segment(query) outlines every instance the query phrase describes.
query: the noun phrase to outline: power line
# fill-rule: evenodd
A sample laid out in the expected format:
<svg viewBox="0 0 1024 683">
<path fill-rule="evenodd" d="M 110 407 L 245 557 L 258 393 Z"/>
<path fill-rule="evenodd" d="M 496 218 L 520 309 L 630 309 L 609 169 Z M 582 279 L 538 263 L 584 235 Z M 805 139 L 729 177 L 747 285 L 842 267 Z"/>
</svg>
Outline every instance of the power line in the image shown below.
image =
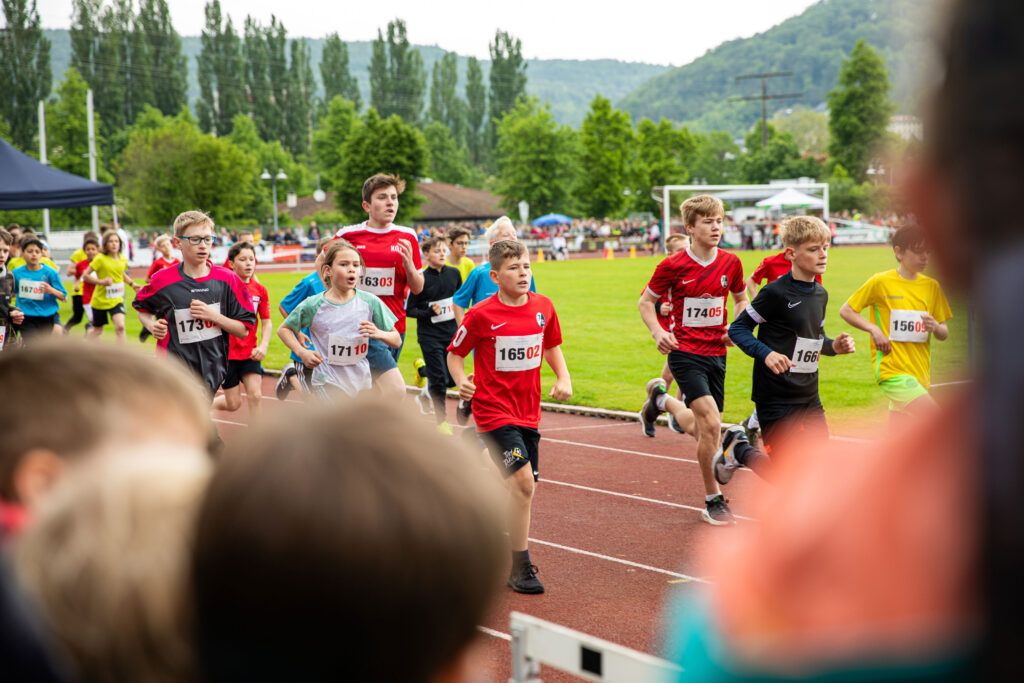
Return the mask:
<svg viewBox="0 0 1024 683">
<path fill-rule="evenodd" d="M 767 147 L 767 117 L 766 104 L 768 100 L 801 98 L 804 93 L 776 94 L 771 95 L 767 94 L 767 79 L 778 77 L 789 77 L 794 74 L 791 72 L 775 72 L 773 73 L 747 74 L 735 77 L 736 81 L 756 78 L 761 80 L 761 95 L 757 96 L 736 96 L 729 98 L 729 101 L 741 101 L 760 100 L 762 104 L 762 148 Z"/>
</svg>

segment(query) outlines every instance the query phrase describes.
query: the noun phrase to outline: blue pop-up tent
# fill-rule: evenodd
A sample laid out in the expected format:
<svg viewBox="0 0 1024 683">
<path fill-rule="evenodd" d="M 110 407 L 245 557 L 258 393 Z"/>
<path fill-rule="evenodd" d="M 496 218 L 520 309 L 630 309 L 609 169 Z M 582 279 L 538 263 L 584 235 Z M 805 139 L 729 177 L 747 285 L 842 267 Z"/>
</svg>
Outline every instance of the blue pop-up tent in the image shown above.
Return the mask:
<svg viewBox="0 0 1024 683">
<path fill-rule="evenodd" d="M 6 140 L 0 138 L 0 210 L 7 210 L 68 208 L 114 204 L 113 187 L 108 184 L 95 182 L 45 165 L 12 147 Z"/>
</svg>

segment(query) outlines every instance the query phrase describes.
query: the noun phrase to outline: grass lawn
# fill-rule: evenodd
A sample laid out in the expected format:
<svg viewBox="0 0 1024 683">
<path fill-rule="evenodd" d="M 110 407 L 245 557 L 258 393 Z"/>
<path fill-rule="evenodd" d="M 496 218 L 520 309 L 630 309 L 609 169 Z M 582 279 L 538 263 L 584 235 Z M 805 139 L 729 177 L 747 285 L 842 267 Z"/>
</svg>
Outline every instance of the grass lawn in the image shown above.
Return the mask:
<svg viewBox="0 0 1024 683">
<path fill-rule="evenodd" d="M 538 291 L 552 298 L 560 319 L 565 357 L 572 375 L 575 404 L 636 411 L 642 401 L 645 381 L 659 374 L 665 358 L 658 353 L 637 311 L 636 303 L 660 257 L 617 258 L 613 260 L 592 259 L 534 264 Z M 844 330 L 854 334 L 858 350 L 854 355 L 821 358 L 820 385 L 822 399 L 834 430 L 841 433 L 884 425 L 887 403 L 876 388 L 868 352 L 869 336 L 844 324 L 837 312 L 848 296 L 874 273 L 894 267 L 895 262 L 889 247 L 844 247 L 830 250 L 829 267 L 823 281 L 831 296 L 825 328 L 832 338 Z M 936 383 L 959 379 L 966 375 L 966 319 L 964 302 L 950 301 L 953 309 L 949 340 L 932 344 L 932 381 Z M 725 420 L 742 420 L 751 411 L 750 390 L 752 360 L 736 348 L 729 348 L 726 382 Z M 282 321 L 276 306 L 302 275 L 295 273 L 262 273 L 258 278 L 269 289 L 274 327 Z M 400 369 L 411 380 L 413 359 L 419 356 L 414 320 L 410 321 Z M 274 336 L 264 367 L 279 368 L 287 361 L 287 348 Z M 738 252 L 746 275 L 770 252 Z M 137 334 L 141 328 L 136 315 L 127 315 L 129 343 L 137 344 Z M 542 381 L 545 392 L 550 389 L 554 376 L 544 364 Z M 62 320 L 70 316 L 70 303 L 62 306 Z M 111 327 L 105 334 L 113 336 Z"/>
</svg>

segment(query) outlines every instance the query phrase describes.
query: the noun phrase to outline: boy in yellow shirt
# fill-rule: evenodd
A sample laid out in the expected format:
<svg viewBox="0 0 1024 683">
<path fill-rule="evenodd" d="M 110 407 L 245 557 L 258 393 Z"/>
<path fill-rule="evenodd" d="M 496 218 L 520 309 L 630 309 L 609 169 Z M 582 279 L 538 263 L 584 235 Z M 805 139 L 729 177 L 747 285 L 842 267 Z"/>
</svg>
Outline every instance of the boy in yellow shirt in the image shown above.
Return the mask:
<svg viewBox="0 0 1024 683">
<path fill-rule="evenodd" d="M 928 266 L 929 253 L 922 230 L 915 226 L 903 226 L 892 235 L 891 241 L 898 265 L 896 269 L 876 274 L 857 290 L 840 309 L 840 315 L 849 325 L 870 333 L 872 359 L 877 383 L 890 402 L 890 411 L 921 412 L 936 406 L 928 391 L 930 384 L 930 341 L 932 336 L 942 342 L 949 336 L 946 321 L 952 317 L 948 302 L 939 283 L 921 272 Z M 870 306 L 869 319 L 862 316 L 860 311 Z"/>
</svg>

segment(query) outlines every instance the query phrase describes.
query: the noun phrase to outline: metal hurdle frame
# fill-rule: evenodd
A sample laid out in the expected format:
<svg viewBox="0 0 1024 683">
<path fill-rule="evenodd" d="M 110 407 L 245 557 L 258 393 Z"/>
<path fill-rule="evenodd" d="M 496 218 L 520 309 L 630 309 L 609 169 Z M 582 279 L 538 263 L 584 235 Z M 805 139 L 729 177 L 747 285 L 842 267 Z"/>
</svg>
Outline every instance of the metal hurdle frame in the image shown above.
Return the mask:
<svg viewBox="0 0 1024 683">
<path fill-rule="evenodd" d="M 679 679 L 682 668 L 665 660 L 522 613 L 512 611 L 510 618 L 512 665 L 511 683 L 540 683 L 540 665 L 544 664 L 588 680 L 615 683 L 668 683 Z"/>
</svg>

